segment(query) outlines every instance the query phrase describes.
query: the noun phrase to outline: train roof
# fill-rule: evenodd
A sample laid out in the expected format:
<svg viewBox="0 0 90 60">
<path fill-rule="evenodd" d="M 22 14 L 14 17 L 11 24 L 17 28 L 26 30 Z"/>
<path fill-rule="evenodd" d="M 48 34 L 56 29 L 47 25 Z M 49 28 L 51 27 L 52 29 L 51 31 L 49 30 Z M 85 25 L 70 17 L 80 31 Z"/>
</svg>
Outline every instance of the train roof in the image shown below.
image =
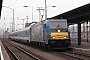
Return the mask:
<svg viewBox="0 0 90 60">
<path fill-rule="evenodd" d="M 24 28 L 11 33 L 10 34 L 16 33 L 22 31 L 24 31 L 30 29 L 30 25 L 29 27 Z"/>
<path fill-rule="evenodd" d="M 48 19 L 50 20 L 46 20 L 44 23 L 51 21 L 66 21 L 67 23 L 67 19 Z"/>
<path fill-rule="evenodd" d="M 67 21 L 67 19 L 47 19 L 49 20 L 44 20 L 36 23 L 31 26 L 41 25 L 39 24 L 44 24 L 49 21 Z"/>
<path fill-rule="evenodd" d="M 11 33 L 11 34 L 23 31 L 30 29 L 30 27 L 35 26 L 40 24 L 44 24 L 49 21 L 56 21 L 54 20 L 63 21 L 68 21 L 65 19 L 47 19 L 49 20 L 45 20 L 38 22 L 32 22 L 29 27 L 24 28 Z"/>
<path fill-rule="evenodd" d="M 31 21 L 30 26 L 27 27 L 16 31 L 11 33 L 9 34 L 11 34 L 23 31 L 30 29 L 31 26 L 39 22 L 32 22 Z"/>
</svg>

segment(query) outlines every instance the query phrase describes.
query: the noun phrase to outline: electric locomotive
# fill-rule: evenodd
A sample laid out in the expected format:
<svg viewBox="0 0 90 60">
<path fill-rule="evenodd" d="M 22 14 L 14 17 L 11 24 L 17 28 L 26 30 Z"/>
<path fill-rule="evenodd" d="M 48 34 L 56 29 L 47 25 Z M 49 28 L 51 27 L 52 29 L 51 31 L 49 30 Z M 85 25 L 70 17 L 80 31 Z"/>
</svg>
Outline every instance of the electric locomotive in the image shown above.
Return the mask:
<svg viewBox="0 0 90 60">
<path fill-rule="evenodd" d="M 42 46 L 48 49 L 54 49 L 52 48 L 57 49 L 64 49 L 68 48 L 68 45 L 69 47 L 71 43 L 70 40 L 70 34 L 68 30 L 68 24 L 66 19 L 53 19 L 49 20 L 46 20 L 33 25 L 32 27 L 31 25 L 31 30 L 30 34 L 31 32 L 30 36 L 31 36 L 30 40 L 35 42 L 40 46 Z"/>
</svg>

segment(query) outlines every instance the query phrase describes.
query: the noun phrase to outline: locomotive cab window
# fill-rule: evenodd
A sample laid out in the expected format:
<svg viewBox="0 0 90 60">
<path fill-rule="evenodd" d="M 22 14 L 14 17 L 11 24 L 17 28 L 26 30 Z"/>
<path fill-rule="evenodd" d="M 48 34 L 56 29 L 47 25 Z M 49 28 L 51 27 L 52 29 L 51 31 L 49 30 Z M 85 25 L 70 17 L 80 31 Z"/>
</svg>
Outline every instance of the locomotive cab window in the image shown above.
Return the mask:
<svg viewBox="0 0 90 60">
<path fill-rule="evenodd" d="M 59 30 L 63 32 L 66 32 L 67 30 L 67 21 L 61 21 L 57 20 L 59 21 L 50 21 L 50 30 L 54 32 L 54 31 L 58 31 Z"/>
</svg>

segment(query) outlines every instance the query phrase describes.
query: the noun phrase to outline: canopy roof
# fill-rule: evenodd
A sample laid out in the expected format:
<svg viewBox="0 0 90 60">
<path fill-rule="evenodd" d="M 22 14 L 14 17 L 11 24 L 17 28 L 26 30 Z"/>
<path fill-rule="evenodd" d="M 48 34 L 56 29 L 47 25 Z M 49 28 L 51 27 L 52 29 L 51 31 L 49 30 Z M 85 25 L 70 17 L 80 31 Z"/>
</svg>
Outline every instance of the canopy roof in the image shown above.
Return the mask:
<svg viewBox="0 0 90 60">
<path fill-rule="evenodd" d="M 89 20 L 90 20 L 90 4 L 85 4 L 87 5 L 84 5 L 75 9 L 71 10 L 66 12 L 53 17 L 47 19 L 62 19 L 60 18 L 64 19 L 67 19 L 70 24 L 73 24 L 79 22 L 83 22 Z"/>
</svg>

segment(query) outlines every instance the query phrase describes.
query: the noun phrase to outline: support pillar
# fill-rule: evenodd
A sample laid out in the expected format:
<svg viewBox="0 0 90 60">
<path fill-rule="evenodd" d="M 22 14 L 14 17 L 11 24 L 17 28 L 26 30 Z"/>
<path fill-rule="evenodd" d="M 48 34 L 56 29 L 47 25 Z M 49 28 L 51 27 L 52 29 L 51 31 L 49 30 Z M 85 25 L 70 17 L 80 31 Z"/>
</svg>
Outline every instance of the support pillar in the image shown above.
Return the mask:
<svg viewBox="0 0 90 60">
<path fill-rule="evenodd" d="M 90 21 L 89 21 L 89 36 L 90 36 Z M 89 37 L 90 38 L 90 37 Z"/>
<path fill-rule="evenodd" d="M 78 22 L 78 45 L 81 45 L 81 24 L 82 23 Z"/>
<path fill-rule="evenodd" d="M 85 21 L 83 24 L 83 36 L 84 34 L 83 38 L 85 39 Z"/>
<path fill-rule="evenodd" d="M 86 31 L 87 37 L 86 35 L 87 39 L 87 43 L 88 41 L 88 20 L 86 23 Z"/>
<path fill-rule="evenodd" d="M 74 30 L 74 23 L 73 26 L 73 33 L 72 34 L 74 39 L 75 37 L 74 33 L 75 35 Z"/>
</svg>

